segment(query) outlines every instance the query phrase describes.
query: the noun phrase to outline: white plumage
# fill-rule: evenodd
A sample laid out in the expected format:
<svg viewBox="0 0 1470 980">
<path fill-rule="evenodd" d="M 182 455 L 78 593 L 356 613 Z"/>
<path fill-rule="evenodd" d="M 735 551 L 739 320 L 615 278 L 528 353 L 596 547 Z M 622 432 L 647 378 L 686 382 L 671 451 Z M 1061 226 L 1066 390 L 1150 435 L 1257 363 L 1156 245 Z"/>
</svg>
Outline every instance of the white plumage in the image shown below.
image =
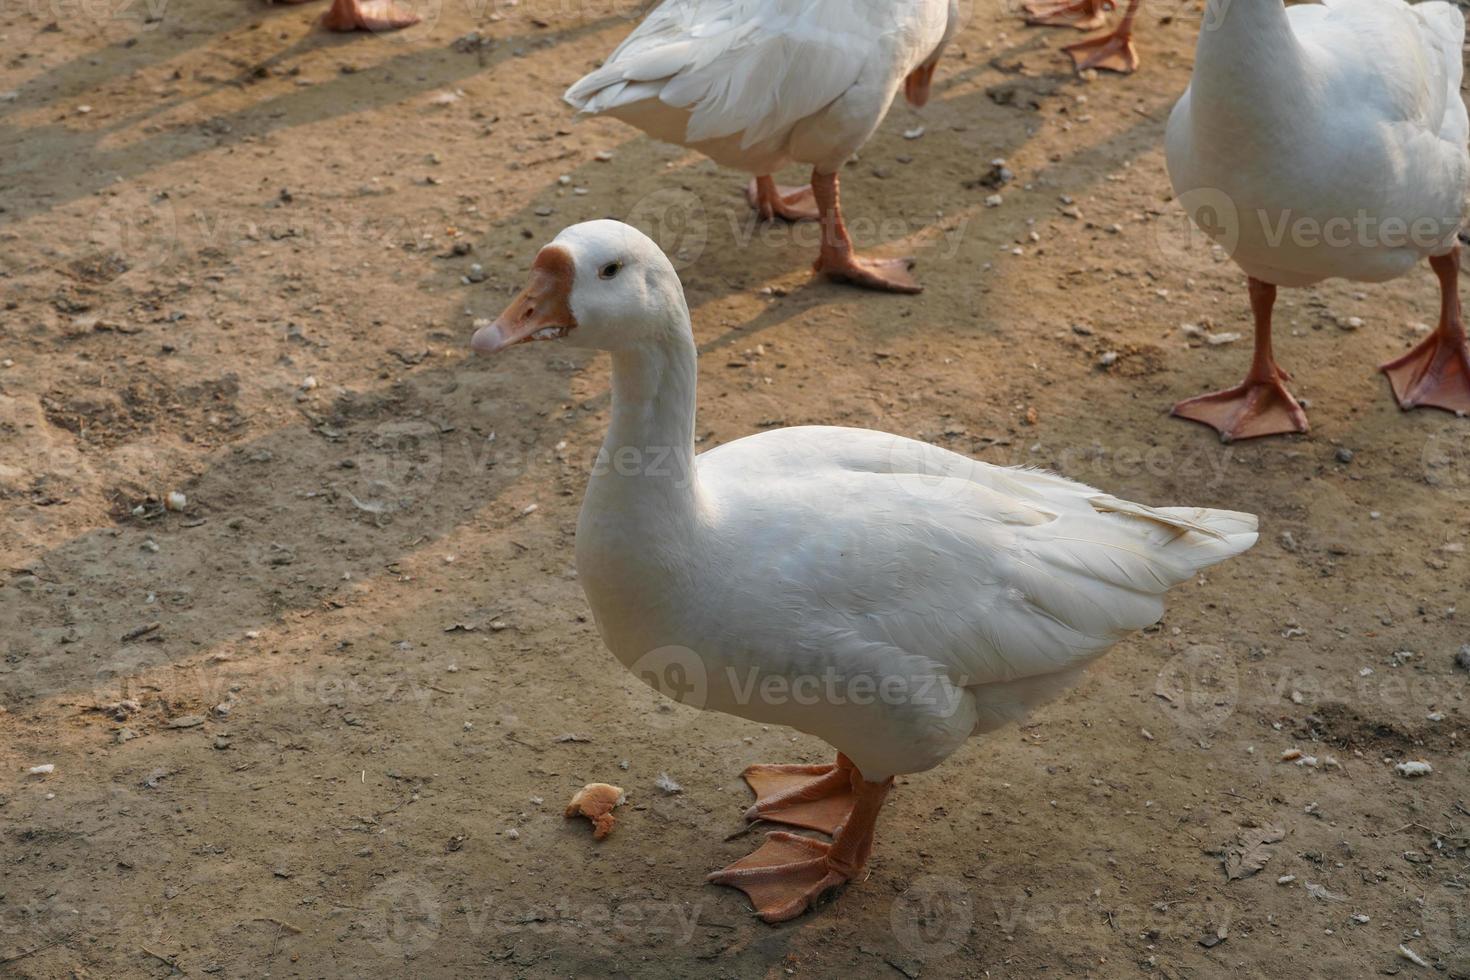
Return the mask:
<svg viewBox="0 0 1470 980">
<path fill-rule="evenodd" d="M 1402 275 L 1424 258 L 1449 252 L 1460 228 L 1470 174 L 1470 124 L 1460 92 L 1464 19 L 1457 7 L 1437 1 L 1412 6 L 1400 0 L 1340 0 L 1284 7 L 1280 0 L 1234 0 L 1201 30 L 1193 81 L 1170 117 L 1166 137 L 1168 169 L 1179 197 L 1216 210 L 1195 216 L 1207 233 L 1215 233 L 1248 275 L 1279 286 L 1303 286 L 1332 276 L 1377 282 Z M 1339 230 L 1342 244 L 1319 240 L 1312 229 Z M 1233 222 L 1217 210 L 1226 201 L 1236 214 Z"/>
<path fill-rule="evenodd" d="M 692 147 L 724 165 L 758 175 L 771 173 L 794 160 L 832 173 L 860 148 L 882 120 L 903 79 L 927 60 L 936 59 L 954 27 L 948 0 L 664 0 L 600 67 L 573 85 L 564 96 L 579 112 L 612 114 L 662 140 Z"/>
<path fill-rule="evenodd" d="M 1164 592 L 1253 544 L 1257 519 L 1247 514 L 1192 508 L 1149 508 L 1041 471 L 993 466 L 917 441 L 877 431 L 830 427 L 777 428 L 694 456 L 696 352 L 679 278 L 657 247 L 639 232 L 617 222 L 600 221 L 569 227 L 544 251 L 565 250 L 572 268 L 570 342 L 612 350 L 614 396 L 610 428 L 585 498 L 576 538 L 578 571 L 603 639 L 618 659 L 657 686 L 664 676 L 636 669 L 653 651 L 689 650 L 675 696 L 693 697 L 698 706 L 815 734 L 849 756 L 869 781 L 933 767 L 975 734 L 1011 722 L 1076 679 L 1080 669 L 1126 635 L 1161 618 Z M 761 693 L 763 683 L 788 692 L 804 677 L 850 694 L 804 701 Z M 853 689 L 884 681 L 896 690 L 891 697 L 856 698 Z M 509 328 L 501 323 L 476 341 L 498 350 Z M 611 280 L 598 273 L 614 263 L 620 269 Z"/>
<path fill-rule="evenodd" d="M 1165 591 L 1254 545 L 1257 523 L 1252 515 L 1199 508 L 1150 508 L 1041 471 L 994 467 L 917 441 L 872 430 L 799 426 L 746 437 L 696 456 L 694 446 L 697 354 L 681 284 L 669 261 L 645 235 L 616 221 L 595 221 L 567 228 L 536 257 L 529 285 L 495 322 L 476 331 L 473 347 L 492 353 L 526 340 L 562 338 L 613 353 L 612 419 L 581 509 L 576 538 L 576 566 L 601 636 L 616 658 L 648 685 L 686 704 L 815 734 L 840 752 L 832 766 L 751 765 L 743 774 L 758 796 L 746 816 L 831 833 L 832 843 L 775 831 L 758 850 L 708 878 L 746 891 L 759 914 L 772 923 L 794 918 L 826 891 L 859 876 L 871 850 L 877 818 L 895 775 L 933 768 L 975 735 L 1016 721 L 1075 682 L 1085 666 L 1128 633 L 1158 620 Z"/>
<path fill-rule="evenodd" d="M 1074 682 L 1080 669 L 1128 634 L 1161 618 L 1163 592 L 1255 542 L 1255 517 L 1197 509 L 1152 509 L 1116 501 L 1088 487 L 1038 471 L 995 467 L 916 441 L 869 430 L 801 426 L 749 436 L 696 457 L 686 523 L 662 511 L 640 520 L 645 508 L 628 499 L 648 483 L 610 473 L 594 476 L 578 535 L 578 570 L 606 642 L 622 662 L 632 665 L 651 650 L 679 645 L 695 652 L 706 674 L 701 706 L 814 734 L 848 755 L 869 780 L 931 768 L 958 749 L 969 736 L 1015 721 Z M 894 693 L 890 703 L 804 704 L 741 694 L 773 675 L 779 693 L 804 677 L 829 678 L 840 692 L 887 679 Z"/>
</svg>

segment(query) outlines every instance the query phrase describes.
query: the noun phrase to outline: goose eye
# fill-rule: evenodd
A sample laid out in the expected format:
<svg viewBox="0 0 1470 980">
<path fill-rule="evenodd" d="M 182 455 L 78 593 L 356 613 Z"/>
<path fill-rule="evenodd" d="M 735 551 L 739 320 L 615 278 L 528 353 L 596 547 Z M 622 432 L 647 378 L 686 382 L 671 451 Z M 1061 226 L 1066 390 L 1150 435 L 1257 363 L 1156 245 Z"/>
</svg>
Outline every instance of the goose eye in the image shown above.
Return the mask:
<svg viewBox="0 0 1470 980">
<path fill-rule="evenodd" d="M 615 277 L 622 267 L 622 262 L 611 262 L 603 266 L 599 271 L 600 279 L 609 280 Z"/>
</svg>

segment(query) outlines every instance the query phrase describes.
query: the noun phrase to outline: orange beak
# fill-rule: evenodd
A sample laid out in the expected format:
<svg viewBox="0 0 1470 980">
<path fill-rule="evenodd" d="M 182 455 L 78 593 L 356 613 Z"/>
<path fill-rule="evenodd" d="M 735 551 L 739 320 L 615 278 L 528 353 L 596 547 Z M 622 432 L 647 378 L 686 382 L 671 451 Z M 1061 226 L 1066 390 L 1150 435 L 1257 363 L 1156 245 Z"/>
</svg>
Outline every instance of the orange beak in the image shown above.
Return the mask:
<svg viewBox="0 0 1470 980">
<path fill-rule="evenodd" d="M 905 95 L 908 102 L 916 108 L 922 108 L 929 99 L 932 80 L 938 61 L 922 65 L 912 71 L 905 80 Z"/>
<path fill-rule="evenodd" d="M 495 353 L 524 342 L 558 339 L 570 333 L 578 325 L 569 305 L 574 266 L 570 254 L 561 246 L 549 245 L 541 250 L 533 263 L 528 284 L 493 323 L 481 327 L 475 331 L 470 346 L 475 352 Z"/>
</svg>

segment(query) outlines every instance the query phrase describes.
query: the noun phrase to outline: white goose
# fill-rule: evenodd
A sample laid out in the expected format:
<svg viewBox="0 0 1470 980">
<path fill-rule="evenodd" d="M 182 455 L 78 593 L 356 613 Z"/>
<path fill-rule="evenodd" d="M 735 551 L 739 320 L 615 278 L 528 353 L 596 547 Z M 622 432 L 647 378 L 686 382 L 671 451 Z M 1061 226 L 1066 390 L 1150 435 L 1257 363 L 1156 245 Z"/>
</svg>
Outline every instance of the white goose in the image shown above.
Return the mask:
<svg viewBox="0 0 1470 980">
<path fill-rule="evenodd" d="M 1467 113 L 1460 96 L 1464 20 L 1457 8 L 1440 1 L 1410 6 L 1400 0 L 1334 0 L 1285 8 L 1280 0 L 1233 0 L 1223 8 L 1210 7 L 1199 41 L 1193 80 L 1167 123 L 1167 163 L 1176 193 L 1194 221 L 1227 250 L 1248 275 L 1256 336 L 1254 363 L 1241 386 L 1179 403 L 1173 413 L 1215 427 L 1225 440 L 1308 430 L 1306 415 L 1285 386 L 1290 377 L 1276 366 L 1271 349 L 1271 312 L 1278 286 L 1304 286 L 1332 276 L 1372 282 L 1398 277 L 1427 257 L 1441 283 L 1442 309 L 1438 329 L 1410 353 L 1382 366 L 1401 408 L 1423 405 L 1470 412 L 1470 359 L 1458 301 L 1458 241 L 1470 171 Z"/>
<path fill-rule="evenodd" d="M 822 220 L 822 244 L 815 271 L 868 288 L 914 293 L 921 289 L 910 273 L 912 259 L 866 259 L 855 254 L 840 211 L 837 172 L 877 130 L 901 84 L 913 105 L 926 103 L 935 66 L 959 24 L 958 0 L 664 0 L 600 67 L 569 88 L 564 98 L 581 113 L 608 113 L 661 140 L 693 148 L 720 164 L 755 175 L 747 195 L 763 219 Z M 810 189 L 779 188 L 770 175 L 793 161 L 813 167 Z"/>
<path fill-rule="evenodd" d="M 681 284 L 669 261 L 648 237 L 616 221 L 596 221 L 569 227 L 536 255 L 528 285 L 496 321 L 476 331 L 471 346 L 492 354 L 524 341 L 557 339 L 612 352 L 612 420 L 583 502 L 576 538 L 576 565 L 601 635 L 615 656 L 647 683 L 679 701 L 816 735 L 840 750 L 833 766 L 753 766 L 744 774 L 760 798 L 747 816 L 826 831 L 834 842 L 774 832 L 759 850 L 710 878 L 745 890 L 768 922 L 791 918 L 865 866 L 876 819 L 894 777 L 935 767 L 973 736 L 1017 720 L 1076 681 L 1085 666 L 1130 632 L 1159 620 L 1164 592 L 1255 543 L 1257 522 L 1252 515 L 1195 508 L 1148 508 L 1040 471 L 995 467 L 916 441 L 875 431 L 832 427 L 771 429 L 695 456 L 696 349 Z"/>
</svg>

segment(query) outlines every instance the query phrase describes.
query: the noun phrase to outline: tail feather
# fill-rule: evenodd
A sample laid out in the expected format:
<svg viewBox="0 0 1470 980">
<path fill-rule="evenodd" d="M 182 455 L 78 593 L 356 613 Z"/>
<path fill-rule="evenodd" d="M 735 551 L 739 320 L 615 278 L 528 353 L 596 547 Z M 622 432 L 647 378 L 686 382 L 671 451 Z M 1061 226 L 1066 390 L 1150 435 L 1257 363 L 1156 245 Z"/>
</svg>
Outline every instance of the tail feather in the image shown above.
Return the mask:
<svg viewBox="0 0 1470 980">
<path fill-rule="evenodd" d="M 1177 543 L 1166 545 L 1167 550 L 1186 557 L 1197 570 L 1242 553 L 1254 545 L 1258 538 L 1259 518 L 1249 513 L 1193 507 L 1166 507 L 1156 508 L 1099 494 L 1088 501 L 1100 513 L 1117 513 L 1153 523 L 1161 528 L 1173 531 Z"/>
</svg>

